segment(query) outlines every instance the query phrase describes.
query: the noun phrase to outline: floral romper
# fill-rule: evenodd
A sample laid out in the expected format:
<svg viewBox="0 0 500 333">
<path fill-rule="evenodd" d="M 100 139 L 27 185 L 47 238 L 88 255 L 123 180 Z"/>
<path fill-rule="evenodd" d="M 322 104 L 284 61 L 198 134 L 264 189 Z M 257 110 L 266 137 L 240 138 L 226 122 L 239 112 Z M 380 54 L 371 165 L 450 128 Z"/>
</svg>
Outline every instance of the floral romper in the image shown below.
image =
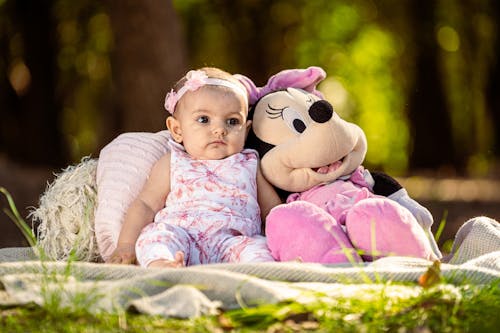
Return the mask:
<svg viewBox="0 0 500 333">
<path fill-rule="evenodd" d="M 147 266 L 153 261 L 161 259 L 174 260 L 174 256 L 177 251 L 183 251 L 185 255 L 186 265 L 227 262 L 257 262 L 274 261 L 267 247 L 266 240 L 261 234 L 260 210 L 257 201 L 256 177 L 258 160 L 257 153 L 253 150 L 247 149 L 221 160 L 194 160 L 185 151 L 182 145 L 170 140 L 171 154 L 171 190 L 166 200 L 165 207 L 156 214 L 154 221 L 143 229 L 136 244 L 136 255 L 140 266 Z"/>
</svg>

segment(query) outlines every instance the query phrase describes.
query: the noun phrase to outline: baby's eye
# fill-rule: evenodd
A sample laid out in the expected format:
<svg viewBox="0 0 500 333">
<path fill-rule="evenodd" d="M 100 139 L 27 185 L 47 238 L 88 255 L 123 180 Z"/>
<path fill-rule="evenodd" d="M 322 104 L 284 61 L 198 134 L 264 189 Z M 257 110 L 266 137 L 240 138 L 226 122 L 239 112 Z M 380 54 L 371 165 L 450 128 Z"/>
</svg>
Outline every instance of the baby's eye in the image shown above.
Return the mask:
<svg viewBox="0 0 500 333">
<path fill-rule="evenodd" d="M 204 124 L 209 122 L 209 118 L 206 116 L 201 116 L 197 118 L 197 122 L 202 123 Z"/>
<path fill-rule="evenodd" d="M 240 124 L 240 120 L 236 118 L 231 118 L 226 121 L 227 125 L 231 126 L 235 126 Z"/>
</svg>

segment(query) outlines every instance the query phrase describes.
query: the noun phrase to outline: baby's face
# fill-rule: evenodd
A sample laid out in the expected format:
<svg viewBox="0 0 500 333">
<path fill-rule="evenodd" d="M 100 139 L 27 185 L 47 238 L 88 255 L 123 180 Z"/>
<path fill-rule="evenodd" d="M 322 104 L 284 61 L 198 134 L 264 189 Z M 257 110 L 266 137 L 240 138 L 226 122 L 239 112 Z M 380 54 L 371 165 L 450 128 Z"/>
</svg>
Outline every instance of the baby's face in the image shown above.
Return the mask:
<svg viewBox="0 0 500 333">
<path fill-rule="evenodd" d="M 247 121 L 248 108 L 243 97 L 226 87 L 214 86 L 205 86 L 195 91 L 189 91 L 182 97 L 177 106 L 172 124 L 167 121 L 167 125 L 175 140 L 182 143 L 187 152 L 195 159 L 211 160 L 222 159 L 242 151 L 247 134 L 250 127 L 251 121 Z"/>
</svg>

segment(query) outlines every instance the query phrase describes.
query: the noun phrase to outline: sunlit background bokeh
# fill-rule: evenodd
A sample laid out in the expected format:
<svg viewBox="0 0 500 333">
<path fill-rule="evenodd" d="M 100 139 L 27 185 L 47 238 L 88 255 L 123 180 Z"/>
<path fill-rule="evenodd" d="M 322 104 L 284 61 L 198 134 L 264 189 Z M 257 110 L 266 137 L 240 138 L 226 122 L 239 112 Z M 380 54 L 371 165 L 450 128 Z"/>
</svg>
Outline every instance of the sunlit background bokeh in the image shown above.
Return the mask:
<svg viewBox="0 0 500 333">
<path fill-rule="evenodd" d="M 491 70 L 498 56 L 493 41 L 497 40 L 498 14 L 491 11 L 493 1 L 432 1 L 431 22 L 422 22 L 414 12 L 415 1 L 377 1 L 317 0 L 265 1 L 251 0 L 237 1 L 175 0 L 172 7 L 180 21 L 187 52 L 186 67 L 214 65 L 252 77 L 262 86 L 268 76 L 282 69 L 305 67 L 314 65 L 323 67 L 329 76 L 319 87 L 341 116 L 360 125 L 366 133 L 369 145 L 366 164 L 399 175 L 407 174 L 411 167 L 410 158 L 413 148 L 410 113 L 418 112 L 410 108 L 416 73 L 426 68 L 415 68 L 416 58 L 422 46 L 415 43 L 424 26 L 430 24 L 433 34 L 428 43 L 436 45 L 437 73 L 428 77 L 440 77 L 446 110 L 435 110 L 446 114 L 450 121 L 450 134 L 443 126 L 443 136 L 450 135 L 456 157 L 442 167 L 454 171 L 453 161 L 470 176 L 488 176 L 496 164 L 494 136 L 495 120 L 492 115 L 500 110 L 492 110 L 485 93 Z M 84 0 L 71 1 L 58 0 L 47 2 L 55 28 L 56 96 L 62 109 L 57 125 L 63 135 L 70 161 L 77 161 L 83 156 L 95 153 L 102 144 L 97 134 L 105 127 L 101 115 L 111 106 L 113 52 L 116 38 L 110 20 L 109 7 L 98 1 Z M 0 34 L 5 48 L 0 58 L 0 69 L 6 73 L 11 87 L 20 98 L 29 91 L 33 74 L 26 60 L 29 56 L 21 27 L 10 14 L 14 1 L 0 0 Z M 446 152 L 435 151 L 436 156 Z"/>
</svg>

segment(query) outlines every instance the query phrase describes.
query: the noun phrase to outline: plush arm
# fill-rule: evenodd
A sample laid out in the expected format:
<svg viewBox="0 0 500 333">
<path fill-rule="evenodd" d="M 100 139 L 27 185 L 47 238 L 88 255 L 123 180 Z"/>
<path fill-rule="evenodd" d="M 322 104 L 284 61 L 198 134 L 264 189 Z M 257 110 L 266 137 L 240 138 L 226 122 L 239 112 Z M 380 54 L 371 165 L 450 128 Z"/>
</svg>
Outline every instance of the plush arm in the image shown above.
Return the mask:
<svg viewBox="0 0 500 333">
<path fill-rule="evenodd" d="M 371 175 L 375 182 L 373 189 L 374 193 L 380 195 L 387 197 L 392 194 L 403 188 L 398 181 L 385 173 L 377 171 L 370 171 Z"/>
<path fill-rule="evenodd" d="M 261 218 L 264 222 L 270 210 L 274 207 L 282 203 L 282 201 L 274 188 L 264 177 L 261 171 L 259 165 L 257 173 L 257 191 L 258 197 L 257 197 L 259 205 L 261 212 Z"/>
</svg>

